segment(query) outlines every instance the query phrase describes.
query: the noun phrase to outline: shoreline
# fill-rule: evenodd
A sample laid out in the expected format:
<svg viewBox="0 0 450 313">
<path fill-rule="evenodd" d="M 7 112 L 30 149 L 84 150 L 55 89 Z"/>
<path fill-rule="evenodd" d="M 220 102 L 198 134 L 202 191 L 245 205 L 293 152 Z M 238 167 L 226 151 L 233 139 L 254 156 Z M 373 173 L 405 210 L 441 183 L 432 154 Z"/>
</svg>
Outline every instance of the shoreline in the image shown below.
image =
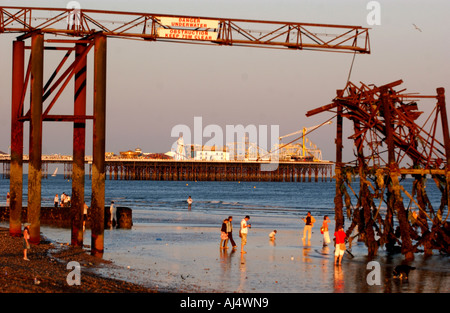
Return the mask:
<svg viewBox="0 0 450 313">
<path fill-rule="evenodd" d="M 23 237 L 13 237 L 9 235 L 9 229 L 0 226 L 0 293 L 7 293 L 157 293 L 155 289 L 124 281 L 105 277 L 95 272 L 97 268 L 110 265 L 111 261 L 97 258 L 90 255 L 84 250 L 80 248 L 73 248 L 56 244 L 42 237 L 40 245 L 32 245 L 28 253 L 29 262 L 23 259 Z M 73 268 L 66 269 L 68 261 L 77 261 L 81 267 L 81 285 L 68 285 L 67 278 Z"/>
<path fill-rule="evenodd" d="M 252 228 L 244 256 L 240 254 L 240 238 L 236 235 L 237 251 L 218 249 L 219 239 L 217 227 L 194 225 L 188 222 L 179 224 L 154 223 L 150 224 L 136 223 L 131 230 L 105 230 L 105 252 L 103 258 L 92 257 L 86 249 L 69 247 L 70 232 L 57 228 L 44 228 L 40 245 L 33 245 L 29 254 L 29 262 L 23 260 L 22 237 L 10 237 L 8 227 L 0 224 L 0 293 L 84 293 L 143 294 L 147 293 L 170 294 L 178 298 L 190 295 L 197 297 L 224 294 L 259 295 L 346 293 L 446 293 L 450 292 L 450 271 L 447 266 L 448 258 L 435 255 L 429 259 L 418 253 L 412 265 L 417 267 L 407 282 L 392 278 L 392 269 L 403 261 L 402 255 L 388 255 L 381 253 L 374 259 L 368 260 L 363 244 L 356 244 L 352 251 L 355 257 L 345 256 L 342 266 L 333 266 L 333 245 L 323 249 L 318 229 L 314 229 L 311 244 L 301 244 L 301 226 L 297 229 L 283 227 L 278 229 L 276 242 L 270 241 L 267 236 L 272 229 L 263 226 Z M 376 260 L 381 266 L 381 285 L 369 286 L 366 279 L 370 272 L 367 268 L 368 261 Z M 69 286 L 66 279 L 71 270 L 65 267 L 69 261 L 79 262 L 81 269 L 81 286 Z M 179 222 L 186 221 L 186 216 L 173 211 L 172 218 L 184 216 Z M 264 222 L 263 218 L 254 216 L 255 225 Z M 33 283 L 35 277 L 41 282 L 37 285 Z"/>
</svg>

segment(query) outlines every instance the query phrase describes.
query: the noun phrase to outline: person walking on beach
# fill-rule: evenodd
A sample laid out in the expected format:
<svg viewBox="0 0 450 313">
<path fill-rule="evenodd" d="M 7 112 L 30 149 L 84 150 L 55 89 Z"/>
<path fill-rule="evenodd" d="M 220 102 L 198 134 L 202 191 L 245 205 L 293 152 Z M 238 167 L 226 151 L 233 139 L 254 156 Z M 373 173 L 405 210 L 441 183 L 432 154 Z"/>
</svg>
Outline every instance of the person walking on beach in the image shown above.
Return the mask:
<svg viewBox="0 0 450 313">
<path fill-rule="evenodd" d="M 228 218 L 227 229 L 227 233 L 229 241 L 231 244 L 233 249 L 236 249 L 237 246 L 234 240 L 233 241 L 232 232 L 232 216 L 229 216 Z"/>
<path fill-rule="evenodd" d="M 335 262 L 335 265 L 337 260 L 337 265 L 341 265 L 342 260 L 344 253 L 346 249 L 345 245 L 345 241 L 346 235 L 344 231 L 343 226 L 340 226 L 337 232 L 336 231 L 334 235 L 335 237 L 335 253 L 334 264 Z"/>
<path fill-rule="evenodd" d="M 308 233 L 308 244 L 310 241 L 311 237 L 311 233 L 313 225 L 315 221 L 314 217 L 311 216 L 311 212 L 309 211 L 308 210 L 306 218 L 302 219 L 305 223 L 302 240 L 305 241 L 307 233 Z"/>
<path fill-rule="evenodd" d="M 84 202 L 83 213 L 83 231 L 85 231 L 85 227 L 87 219 L 88 210 L 89 208 L 87 204 L 85 203 Z"/>
<path fill-rule="evenodd" d="M 221 237 L 220 246 L 219 244 L 220 249 L 227 249 L 228 240 L 227 229 L 228 219 L 224 219 L 222 224 L 221 231 Z"/>
<path fill-rule="evenodd" d="M 61 199 L 60 206 L 63 207 L 64 207 L 65 203 L 65 198 L 66 196 L 64 192 L 61 194 Z"/>
<path fill-rule="evenodd" d="M 323 246 L 326 247 L 331 241 L 329 235 L 329 230 L 328 225 L 330 221 L 329 217 L 326 214 L 324 217 L 323 223 L 321 229 L 321 231 L 323 235 Z"/>
<path fill-rule="evenodd" d="M 59 197 L 57 193 L 54 198 L 54 207 L 56 207 L 57 208 L 59 204 Z"/>
<path fill-rule="evenodd" d="M 29 228 L 30 224 L 26 223 L 25 225 L 24 223 L 23 238 L 23 250 L 24 248 L 23 255 L 23 259 L 27 261 L 30 261 L 27 256 L 27 250 L 30 249 L 29 241 L 30 237 Z"/>
<path fill-rule="evenodd" d="M 117 219 L 116 218 L 116 208 L 114 204 L 114 201 L 111 201 L 110 210 L 110 218 L 111 228 L 113 228 L 115 224 Z"/>
<path fill-rule="evenodd" d="M 250 218 L 247 214 L 244 219 L 242 219 L 240 226 L 241 247 L 241 254 L 247 253 L 248 252 L 244 251 L 244 246 L 246 245 L 247 241 L 247 239 L 248 229 L 251 228 L 251 224 L 247 223 Z"/>
</svg>

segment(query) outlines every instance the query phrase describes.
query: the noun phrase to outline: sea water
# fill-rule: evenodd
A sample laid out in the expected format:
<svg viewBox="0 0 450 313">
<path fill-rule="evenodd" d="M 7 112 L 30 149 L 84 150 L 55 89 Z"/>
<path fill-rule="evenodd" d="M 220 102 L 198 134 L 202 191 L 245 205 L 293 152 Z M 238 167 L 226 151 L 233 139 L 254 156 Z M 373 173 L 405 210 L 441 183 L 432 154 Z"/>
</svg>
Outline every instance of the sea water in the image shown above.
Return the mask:
<svg viewBox="0 0 450 313">
<path fill-rule="evenodd" d="M 218 182 L 105 180 L 105 206 L 114 201 L 116 205 L 132 208 L 133 226 L 131 230 L 105 229 L 105 258 L 113 261 L 118 267 L 113 270 L 109 267 L 99 270 L 102 274 L 166 290 L 185 291 L 264 292 L 331 292 L 340 291 L 375 292 L 398 291 L 411 292 L 424 291 L 448 292 L 450 271 L 447 265 L 448 259 L 440 256 L 420 264 L 432 278 L 427 284 L 422 272 L 415 271 L 421 275 L 421 285 L 384 285 L 376 289 L 367 289 L 366 277 L 359 277 L 358 283 L 344 284 L 345 279 L 335 272 L 333 265 L 333 247 L 322 248 L 322 238 L 318 230 L 324 215 L 329 215 L 333 227 L 335 186 L 334 181 L 296 183 L 286 182 Z M 71 194 L 72 181 L 60 175 L 42 180 L 42 206 L 52 206 L 55 194 Z M 347 276 L 360 276 L 366 263 L 366 249 L 362 243 L 354 244 L 352 252 L 355 256 L 344 267 Z M 238 245 L 237 251 L 229 249 L 224 251 L 219 249 L 219 237 L 222 220 L 233 215 L 234 239 Z M 248 254 L 240 255 L 240 240 L 237 234 L 241 220 L 246 215 L 250 216 L 251 229 L 246 248 Z M 309 210 L 316 219 L 316 225 L 311 242 L 301 242 L 303 224 L 301 220 Z M 41 226 L 43 234 L 50 239 L 64 243 L 70 242 L 70 230 Z M 427 185 L 427 193 L 435 210 L 440 206 L 441 193 L 430 179 Z M 386 264 L 382 271 L 389 271 L 402 257 L 392 258 L 380 252 L 380 262 Z M 9 179 L 0 179 L 0 203 L 4 204 L 9 187 Z M 90 179 L 86 176 L 85 197 L 86 203 L 90 206 Z M 274 229 L 278 230 L 276 242 L 268 241 L 268 233 Z M 401 182 L 407 191 L 411 191 L 413 179 L 406 179 Z M 27 176 L 24 175 L 23 204 L 27 202 Z M 90 246 L 90 233 L 87 229 L 84 240 L 86 245 Z M 413 205 L 408 197 L 404 197 L 405 207 Z M 194 201 L 190 208 L 186 201 L 189 195 Z M 357 198 L 349 191 L 354 206 Z M 358 181 L 352 187 L 358 193 Z M 381 212 L 385 207 L 384 203 L 380 204 Z"/>
</svg>

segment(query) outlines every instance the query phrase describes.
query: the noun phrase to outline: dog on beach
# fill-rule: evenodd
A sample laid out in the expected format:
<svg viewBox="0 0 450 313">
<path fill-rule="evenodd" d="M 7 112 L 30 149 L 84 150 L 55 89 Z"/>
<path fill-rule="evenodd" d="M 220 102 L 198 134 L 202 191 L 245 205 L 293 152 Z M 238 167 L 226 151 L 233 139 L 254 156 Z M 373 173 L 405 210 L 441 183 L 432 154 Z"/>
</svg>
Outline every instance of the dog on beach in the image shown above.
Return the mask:
<svg viewBox="0 0 450 313">
<path fill-rule="evenodd" d="M 413 270 L 417 268 L 407 265 L 399 265 L 397 266 L 396 266 L 393 272 L 393 277 L 396 278 L 404 279 L 408 279 L 408 277 L 410 270 Z"/>
</svg>

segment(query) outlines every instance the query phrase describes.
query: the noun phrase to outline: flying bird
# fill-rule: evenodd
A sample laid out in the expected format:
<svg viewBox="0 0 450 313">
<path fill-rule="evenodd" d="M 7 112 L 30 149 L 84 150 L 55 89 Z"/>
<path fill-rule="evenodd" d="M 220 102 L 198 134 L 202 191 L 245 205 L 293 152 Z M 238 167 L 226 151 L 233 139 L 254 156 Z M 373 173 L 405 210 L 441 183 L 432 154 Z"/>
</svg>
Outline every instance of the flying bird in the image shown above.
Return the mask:
<svg viewBox="0 0 450 313">
<path fill-rule="evenodd" d="M 416 29 L 421 32 L 423 31 L 417 26 L 413 23 L 412 25 L 416 28 L 414 29 Z"/>
</svg>

